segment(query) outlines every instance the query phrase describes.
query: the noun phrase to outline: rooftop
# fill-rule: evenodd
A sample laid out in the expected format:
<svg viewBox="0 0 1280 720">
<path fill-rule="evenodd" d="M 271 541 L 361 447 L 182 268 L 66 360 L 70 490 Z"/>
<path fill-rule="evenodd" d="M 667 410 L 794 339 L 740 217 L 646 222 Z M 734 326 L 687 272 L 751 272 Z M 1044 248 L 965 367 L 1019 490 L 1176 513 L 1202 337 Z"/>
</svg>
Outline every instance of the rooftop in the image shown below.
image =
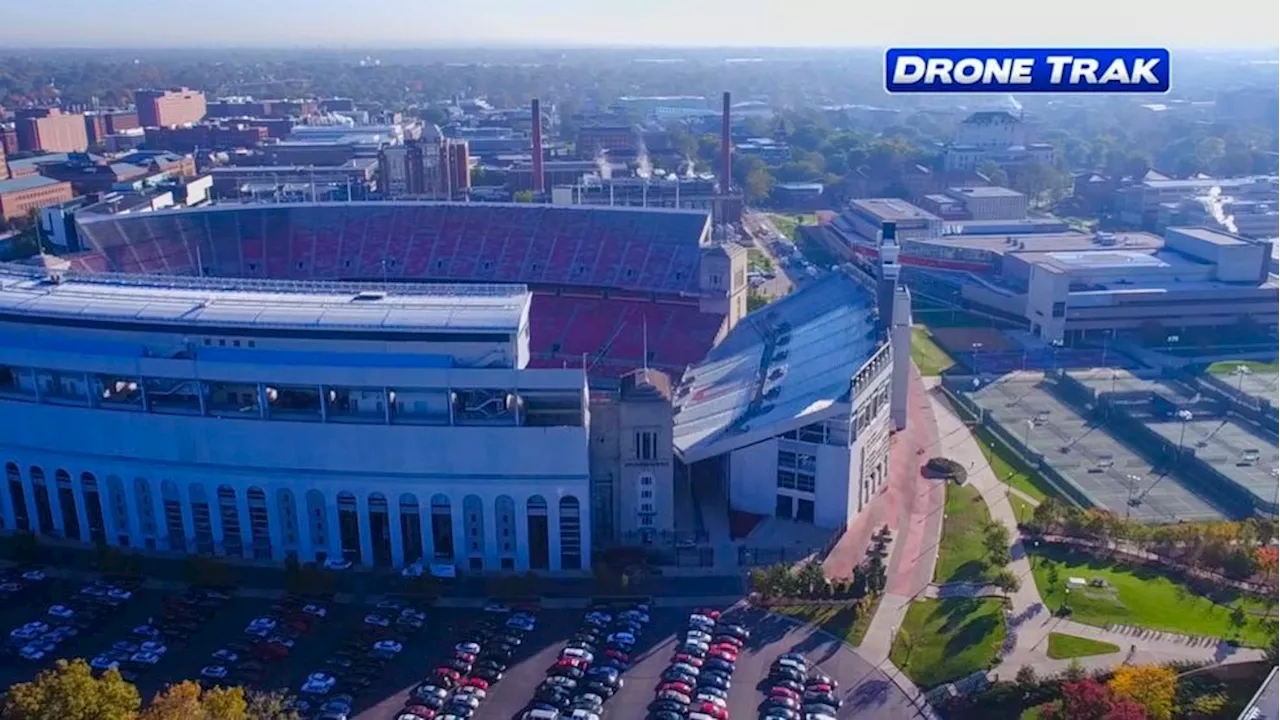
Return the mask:
<svg viewBox="0 0 1280 720">
<path fill-rule="evenodd" d="M 948 188 L 948 192 L 954 195 L 962 195 L 968 197 L 993 198 L 1010 198 L 1023 197 L 1023 194 L 1008 188 L 996 186 L 979 186 L 977 187 L 968 187 Z"/>
<path fill-rule="evenodd" d="M 1238 236 L 1225 231 L 1204 227 L 1170 227 L 1166 230 L 1172 230 L 1189 237 L 1219 246 L 1239 246 L 1252 244 L 1251 242 Z"/>
<path fill-rule="evenodd" d="M 0 181 L 0 194 L 5 194 L 29 190 L 58 184 L 62 181 L 37 175 L 13 179 Z"/>
<path fill-rule="evenodd" d="M 1009 253 L 1098 250 L 1107 248 L 1098 243 L 1093 235 L 1072 231 L 1055 233 L 1047 232 L 1018 234 L 1014 233 L 981 235 L 945 235 L 937 239 L 916 241 L 955 247 L 987 250 L 1003 254 Z M 1113 249 L 1142 250 L 1156 250 L 1164 247 L 1164 240 L 1158 236 L 1142 232 L 1115 232 L 1117 244 Z"/>
<path fill-rule="evenodd" d="M 184 277 L 137 276 L 105 274 L 84 275 L 68 274 L 58 283 L 51 282 L 44 271 L 16 265 L 0 265 L 0 314 L 39 317 L 82 318 L 113 322 L 140 322 L 167 324 L 326 330 L 349 329 L 415 331 L 440 330 L 494 332 L 517 330 L 531 300 L 524 285 L 365 284 L 323 283 Z"/>
<path fill-rule="evenodd" d="M 913 205 L 904 200 L 893 198 L 867 198 L 854 200 L 850 202 L 851 207 L 873 216 L 882 221 L 896 221 L 912 219 L 931 220 L 941 221 L 937 216 Z"/>
<path fill-rule="evenodd" d="M 852 378 L 880 348 L 874 328 L 874 299 L 853 279 L 841 273 L 833 273 L 744 318 L 702 362 L 685 372 L 676 392 L 674 442 L 687 463 L 711 457 L 760 440 L 760 433 L 774 435 L 825 417 L 833 405 L 848 398 Z"/>
</svg>

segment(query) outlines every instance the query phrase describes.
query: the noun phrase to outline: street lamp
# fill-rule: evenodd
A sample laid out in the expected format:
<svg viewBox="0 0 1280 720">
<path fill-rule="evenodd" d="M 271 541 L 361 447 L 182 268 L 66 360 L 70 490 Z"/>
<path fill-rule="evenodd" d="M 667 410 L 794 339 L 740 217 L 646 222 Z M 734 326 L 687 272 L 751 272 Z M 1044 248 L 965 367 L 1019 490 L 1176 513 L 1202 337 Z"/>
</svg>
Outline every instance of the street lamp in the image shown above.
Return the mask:
<svg viewBox="0 0 1280 720">
<path fill-rule="evenodd" d="M 1176 415 L 1181 422 L 1181 426 L 1178 447 L 1178 455 L 1177 460 L 1180 464 L 1184 445 L 1185 434 L 1187 423 L 1193 419 L 1193 413 L 1188 410 L 1184 409 L 1178 411 Z"/>
<path fill-rule="evenodd" d="M 1252 374 L 1252 370 L 1247 366 L 1242 364 L 1236 366 L 1231 373 L 1238 377 L 1238 383 L 1237 387 L 1238 393 L 1242 393 L 1242 389 L 1243 381 L 1245 377 Z"/>
<path fill-rule="evenodd" d="M 1064 344 L 1062 340 L 1052 340 L 1050 344 L 1052 349 L 1052 368 L 1055 374 L 1057 370 L 1057 362 L 1058 350 L 1062 348 Z"/>
<path fill-rule="evenodd" d="M 1120 374 L 1118 370 L 1111 370 L 1111 393 L 1113 396 L 1116 392 L 1116 386 L 1117 380 Z"/>
<path fill-rule="evenodd" d="M 1139 501 L 1135 498 L 1134 491 L 1141 478 L 1137 475 L 1131 473 L 1126 475 L 1128 486 L 1128 498 L 1126 506 L 1126 520 L 1129 520 L 1131 508 L 1136 506 Z"/>
<path fill-rule="evenodd" d="M 1180 336 L 1175 334 L 1166 336 L 1166 353 L 1171 353 L 1172 349 L 1171 345 L 1178 343 L 1180 340 Z"/>
<path fill-rule="evenodd" d="M 1103 347 L 1101 361 L 1103 367 L 1107 367 L 1107 356 L 1109 348 L 1109 341 L 1114 338 L 1114 329 L 1109 329 L 1105 331 L 1105 333 L 1103 341 Z"/>
<path fill-rule="evenodd" d="M 979 355 L 980 351 L 984 346 L 982 342 L 973 342 L 971 345 L 973 352 L 974 369 L 976 373 L 981 374 L 981 371 L 979 361 Z"/>
</svg>

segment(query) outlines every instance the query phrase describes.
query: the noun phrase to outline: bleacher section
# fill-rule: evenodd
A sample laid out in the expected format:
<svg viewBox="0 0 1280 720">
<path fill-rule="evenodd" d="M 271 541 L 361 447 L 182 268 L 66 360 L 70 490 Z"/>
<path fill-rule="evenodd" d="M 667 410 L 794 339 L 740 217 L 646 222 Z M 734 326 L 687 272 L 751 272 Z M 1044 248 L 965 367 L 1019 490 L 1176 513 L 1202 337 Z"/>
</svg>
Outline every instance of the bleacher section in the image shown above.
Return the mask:
<svg viewBox="0 0 1280 720">
<path fill-rule="evenodd" d="M 531 365 L 545 367 L 581 367 L 584 361 L 595 379 L 614 379 L 646 363 L 653 367 L 678 375 L 702 358 L 722 329 L 724 315 L 700 312 L 696 299 L 701 242 L 709 226 L 705 212 L 487 204 L 404 203 L 353 203 L 345 204 L 233 206 L 88 219 L 79 231 L 92 251 L 70 257 L 73 270 L 308 280 L 503 282 L 526 282 L 535 293 L 531 314 Z"/>
<path fill-rule="evenodd" d="M 679 374 L 688 366 L 699 361 L 716 338 L 725 319 L 721 315 L 701 312 L 696 305 L 660 303 L 562 295 L 535 294 L 531 312 L 536 320 L 532 323 L 530 344 L 534 351 L 533 365 L 544 367 L 581 367 L 585 355 L 587 368 L 598 377 L 614 377 L 644 365 L 647 344 L 648 366 Z"/>
<path fill-rule="evenodd" d="M 492 204 L 354 203 L 350 204 L 236 206 L 95 218 L 80 224 L 81 235 L 91 251 L 72 258 L 73 268 L 134 273 L 199 274 L 238 277 L 264 277 L 303 280 L 429 280 L 496 282 L 625 289 L 658 294 L 697 293 L 701 241 L 710 223 L 705 212 Z"/>
</svg>

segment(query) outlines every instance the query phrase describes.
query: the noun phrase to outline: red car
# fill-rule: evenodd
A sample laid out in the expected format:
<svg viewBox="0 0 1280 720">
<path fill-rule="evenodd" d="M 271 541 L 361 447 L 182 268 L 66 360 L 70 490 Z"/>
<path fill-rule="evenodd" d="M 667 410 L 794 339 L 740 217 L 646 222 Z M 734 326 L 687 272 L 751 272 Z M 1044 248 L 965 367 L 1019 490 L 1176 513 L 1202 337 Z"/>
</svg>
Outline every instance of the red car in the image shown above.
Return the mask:
<svg viewBox="0 0 1280 720">
<path fill-rule="evenodd" d="M 255 645 L 252 651 L 253 656 L 261 661 L 273 662 L 281 660 L 285 658 L 289 655 L 289 649 L 282 645 L 274 643 L 260 643 Z"/>
<path fill-rule="evenodd" d="M 477 678 L 469 678 L 461 684 L 465 687 L 475 687 L 481 690 L 487 691 L 489 688 L 489 683 L 483 679 Z"/>
<path fill-rule="evenodd" d="M 694 694 L 693 689 L 690 685 L 680 682 L 669 682 L 661 685 L 658 690 L 660 692 L 670 690 L 690 697 Z"/>
<path fill-rule="evenodd" d="M 454 658 L 468 664 L 473 664 L 475 661 L 475 655 L 470 654 L 461 652 L 455 652 Z"/>
<path fill-rule="evenodd" d="M 709 608 L 704 608 L 696 610 L 695 614 L 700 614 L 710 618 L 713 620 L 718 620 L 721 616 L 721 611 Z"/>
<path fill-rule="evenodd" d="M 584 659 L 580 658 L 562 658 L 556 662 L 556 667 L 571 667 L 585 670 L 587 665 Z"/>
<path fill-rule="evenodd" d="M 807 691 L 814 692 L 825 693 L 829 694 L 833 693 L 833 689 L 831 685 L 823 683 L 818 683 L 806 687 Z"/>
<path fill-rule="evenodd" d="M 452 687 L 458 684 L 462 676 L 459 672 L 448 667 L 440 667 L 435 669 L 434 674 L 437 679 L 445 681 L 447 683 L 446 687 Z"/>
<path fill-rule="evenodd" d="M 798 701 L 800 699 L 801 695 L 793 690 L 783 687 L 775 687 L 770 692 L 770 697 L 783 697 Z"/>
<path fill-rule="evenodd" d="M 709 650 L 708 657 L 717 658 L 730 662 L 736 662 L 738 654 L 734 649 L 726 647 L 717 647 Z"/>
<path fill-rule="evenodd" d="M 685 663 L 698 668 L 702 667 L 704 663 L 704 659 L 685 653 L 676 653 L 672 659 L 672 663 Z"/>
<path fill-rule="evenodd" d="M 423 719 L 421 720 L 433 720 L 436 714 L 436 711 L 428 707 L 421 705 L 411 705 L 404 708 L 401 713 L 408 713 Z"/>
<path fill-rule="evenodd" d="M 704 702 L 697 705 L 694 712 L 701 712 L 719 720 L 728 720 L 728 713 L 727 709 L 716 704 L 708 702 Z"/>
</svg>

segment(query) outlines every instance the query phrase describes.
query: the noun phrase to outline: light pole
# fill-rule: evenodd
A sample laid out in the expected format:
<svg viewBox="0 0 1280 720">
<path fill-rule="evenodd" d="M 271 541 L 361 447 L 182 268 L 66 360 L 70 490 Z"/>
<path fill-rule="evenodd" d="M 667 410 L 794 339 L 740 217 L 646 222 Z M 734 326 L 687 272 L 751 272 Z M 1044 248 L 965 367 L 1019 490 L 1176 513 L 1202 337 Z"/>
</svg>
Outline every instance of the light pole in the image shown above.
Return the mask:
<svg viewBox="0 0 1280 720">
<path fill-rule="evenodd" d="M 973 342 L 971 346 L 973 354 L 974 369 L 976 373 L 981 374 L 979 359 L 980 350 L 984 347 L 982 342 Z"/>
<path fill-rule="evenodd" d="M 1130 512 L 1132 507 L 1136 506 L 1137 502 L 1134 492 L 1137 485 L 1141 478 L 1134 474 L 1127 474 L 1126 477 L 1128 484 L 1128 498 L 1126 506 L 1126 521 L 1130 519 Z"/>
<path fill-rule="evenodd" d="M 1109 348 L 1109 342 L 1114 336 L 1114 329 L 1109 329 L 1105 331 L 1103 342 L 1103 350 L 1102 352 L 1101 363 L 1103 367 L 1107 367 L 1107 356 Z"/>
<path fill-rule="evenodd" d="M 1057 364 L 1058 351 L 1062 348 L 1064 344 L 1062 340 L 1054 340 L 1050 343 L 1052 350 L 1052 371 L 1056 374 L 1058 363 Z"/>
<path fill-rule="evenodd" d="M 1166 353 L 1171 355 L 1172 349 L 1172 345 L 1178 343 L 1180 340 L 1180 336 L 1174 334 L 1166 336 Z"/>
<path fill-rule="evenodd" d="M 1242 387 L 1244 378 L 1252 373 L 1252 370 L 1247 366 L 1242 364 L 1236 366 L 1232 372 L 1238 377 L 1237 391 L 1242 394 Z"/>
<path fill-rule="evenodd" d="M 1271 497 L 1271 519 L 1276 520 L 1276 507 L 1280 505 L 1280 468 L 1271 468 L 1271 477 L 1276 479 L 1276 490 L 1275 497 Z"/>
<path fill-rule="evenodd" d="M 1119 376 L 1119 371 L 1113 369 L 1111 372 L 1111 393 L 1113 396 L 1116 392 L 1116 386 L 1117 380 Z"/>
<path fill-rule="evenodd" d="M 1185 409 L 1177 411 L 1177 417 L 1181 422 L 1181 426 L 1179 438 L 1177 462 L 1180 464 L 1184 445 L 1185 433 L 1187 423 L 1194 417 L 1191 411 Z"/>
<path fill-rule="evenodd" d="M 1024 438 L 1024 449 L 1030 450 L 1029 441 L 1029 435 L 1035 424 L 1034 419 L 1028 419 L 1025 421 Z"/>
</svg>

